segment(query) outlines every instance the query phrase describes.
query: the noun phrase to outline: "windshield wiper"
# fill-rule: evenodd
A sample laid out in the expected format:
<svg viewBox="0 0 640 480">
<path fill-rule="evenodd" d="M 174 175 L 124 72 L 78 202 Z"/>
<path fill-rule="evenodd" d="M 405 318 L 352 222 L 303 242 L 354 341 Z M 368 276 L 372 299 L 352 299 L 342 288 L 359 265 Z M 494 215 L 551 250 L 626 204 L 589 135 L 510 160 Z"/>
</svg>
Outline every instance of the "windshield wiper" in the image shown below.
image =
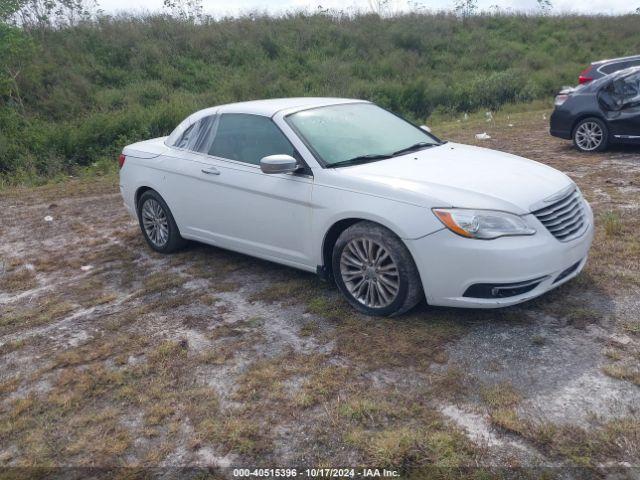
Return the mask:
<svg viewBox="0 0 640 480">
<path fill-rule="evenodd" d="M 425 148 L 434 146 L 439 144 L 427 142 L 419 142 L 417 143 L 412 145 L 408 147 L 401 149 L 397 151 L 393 152 L 393 156 L 397 156 L 402 154 L 407 153 Z"/>
<path fill-rule="evenodd" d="M 349 159 L 333 163 L 327 166 L 331 168 L 343 166 L 355 165 L 360 164 L 366 163 L 378 160 L 388 159 L 393 157 L 393 155 L 385 154 L 368 154 L 354 157 Z"/>
</svg>

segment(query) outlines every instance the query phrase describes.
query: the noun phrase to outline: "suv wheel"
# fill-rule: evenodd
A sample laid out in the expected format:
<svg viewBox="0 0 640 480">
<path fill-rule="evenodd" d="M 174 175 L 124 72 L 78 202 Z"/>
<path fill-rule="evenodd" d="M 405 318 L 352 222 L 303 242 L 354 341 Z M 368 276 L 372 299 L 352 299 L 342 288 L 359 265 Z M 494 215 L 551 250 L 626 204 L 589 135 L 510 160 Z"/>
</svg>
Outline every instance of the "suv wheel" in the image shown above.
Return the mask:
<svg viewBox="0 0 640 480">
<path fill-rule="evenodd" d="M 413 308 L 423 297 L 422 286 L 416 266 L 408 250 L 399 238 L 388 229 L 372 222 L 362 221 L 351 226 L 342 233 L 334 246 L 332 258 L 332 268 L 335 281 L 342 293 L 353 307 L 362 313 L 375 316 L 393 316 L 401 314 Z"/>
<path fill-rule="evenodd" d="M 582 152 L 592 152 L 605 150 L 608 144 L 608 130 L 604 122 L 597 118 L 594 117 L 581 120 L 576 126 L 573 132 L 573 142 L 575 147 Z"/>
<path fill-rule="evenodd" d="M 165 202 L 159 194 L 151 189 L 142 194 L 138 202 L 138 215 L 140 227 L 145 238 L 150 247 L 154 250 L 161 253 L 171 253 L 183 247 L 187 243 L 181 236 L 177 226 L 169 208 Z"/>
</svg>

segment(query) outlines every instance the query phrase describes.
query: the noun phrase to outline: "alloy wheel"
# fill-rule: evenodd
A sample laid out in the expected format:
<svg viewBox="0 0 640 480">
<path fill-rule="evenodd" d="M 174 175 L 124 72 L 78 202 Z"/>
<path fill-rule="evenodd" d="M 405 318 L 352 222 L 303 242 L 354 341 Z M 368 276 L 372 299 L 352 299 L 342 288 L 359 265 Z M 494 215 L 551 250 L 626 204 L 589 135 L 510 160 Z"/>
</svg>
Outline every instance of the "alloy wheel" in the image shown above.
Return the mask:
<svg viewBox="0 0 640 480">
<path fill-rule="evenodd" d="M 370 308 L 383 308 L 391 304 L 396 298 L 400 289 L 400 276 L 398 268 L 392 257 L 385 247 L 379 243 L 367 238 L 357 238 L 352 240 L 344 247 L 340 259 L 340 271 L 342 279 L 349 293 L 359 302 Z"/>
<path fill-rule="evenodd" d="M 158 201 L 152 198 L 145 200 L 141 212 L 143 226 L 148 237 L 155 246 L 162 247 L 168 242 L 169 236 L 169 225 L 166 213 Z"/>
<path fill-rule="evenodd" d="M 592 151 L 598 148 L 601 144 L 603 140 L 603 129 L 595 122 L 584 122 L 577 128 L 575 135 L 576 144 L 583 150 L 588 151 Z"/>
</svg>

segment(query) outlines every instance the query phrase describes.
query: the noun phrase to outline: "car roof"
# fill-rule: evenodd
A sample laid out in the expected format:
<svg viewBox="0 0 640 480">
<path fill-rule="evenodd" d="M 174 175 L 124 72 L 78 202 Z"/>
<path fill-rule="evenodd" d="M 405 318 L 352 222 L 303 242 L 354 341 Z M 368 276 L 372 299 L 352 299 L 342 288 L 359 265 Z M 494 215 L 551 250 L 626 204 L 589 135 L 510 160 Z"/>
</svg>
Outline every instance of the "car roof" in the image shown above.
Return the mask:
<svg viewBox="0 0 640 480">
<path fill-rule="evenodd" d="M 600 66 L 607 63 L 613 63 L 625 61 L 629 60 L 633 60 L 640 59 L 640 54 L 636 55 L 635 55 L 624 57 L 614 58 L 610 59 L 606 59 L 593 62 L 592 63 L 591 65 L 596 66 Z"/>
<path fill-rule="evenodd" d="M 282 98 L 251 101 L 227 104 L 216 107 L 214 107 L 218 113 L 240 113 L 269 116 L 272 116 L 281 111 L 287 110 L 291 112 L 305 109 L 346 103 L 361 102 L 366 102 L 362 100 L 342 98 L 322 97 L 295 97 L 291 98 Z"/>
<path fill-rule="evenodd" d="M 177 139 L 188 127 L 202 118 L 220 113 L 239 113 L 266 116 L 271 117 L 280 112 L 293 113 L 297 111 L 325 106 L 336 105 L 351 103 L 371 103 L 365 100 L 327 97 L 293 97 L 289 98 L 283 98 L 259 100 L 250 101 L 226 104 L 208 108 L 195 112 L 183 120 L 173 131 L 167 139 L 167 144 L 173 144 Z"/>
</svg>

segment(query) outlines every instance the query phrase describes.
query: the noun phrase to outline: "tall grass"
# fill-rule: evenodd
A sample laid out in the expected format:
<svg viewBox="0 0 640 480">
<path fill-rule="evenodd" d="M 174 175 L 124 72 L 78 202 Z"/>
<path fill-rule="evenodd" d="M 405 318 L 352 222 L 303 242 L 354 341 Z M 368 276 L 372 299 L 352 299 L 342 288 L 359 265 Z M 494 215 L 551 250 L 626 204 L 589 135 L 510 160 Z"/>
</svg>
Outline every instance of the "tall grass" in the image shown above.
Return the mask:
<svg viewBox="0 0 640 480">
<path fill-rule="evenodd" d="M 462 20 L 452 14 L 411 14 L 383 19 L 375 15 L 345 16 L 294 14 L 281 17 L 251 16 L 218 20 L 196 25 L 162 16 L 106 17 L 71 28 L 23 32 L 34 47 L 11 61 L 21 67 L 17 83 L 21 102 L 0 90 L 0 176 L 51 176 L 114 157 L 127 142 L 167 134 L 186 114 L 205 106 L 250 99 L 305 95 L 367 98 L 420 122 L 434 114 L 499 108 L 503 104 L 547 98 L 561 85 L 575 83 L 578 74 L 591 60 L 640 52 L 639 17 L 632 15 L 613 17 L 498 15 L 480 15 Z"/>
</svg>

